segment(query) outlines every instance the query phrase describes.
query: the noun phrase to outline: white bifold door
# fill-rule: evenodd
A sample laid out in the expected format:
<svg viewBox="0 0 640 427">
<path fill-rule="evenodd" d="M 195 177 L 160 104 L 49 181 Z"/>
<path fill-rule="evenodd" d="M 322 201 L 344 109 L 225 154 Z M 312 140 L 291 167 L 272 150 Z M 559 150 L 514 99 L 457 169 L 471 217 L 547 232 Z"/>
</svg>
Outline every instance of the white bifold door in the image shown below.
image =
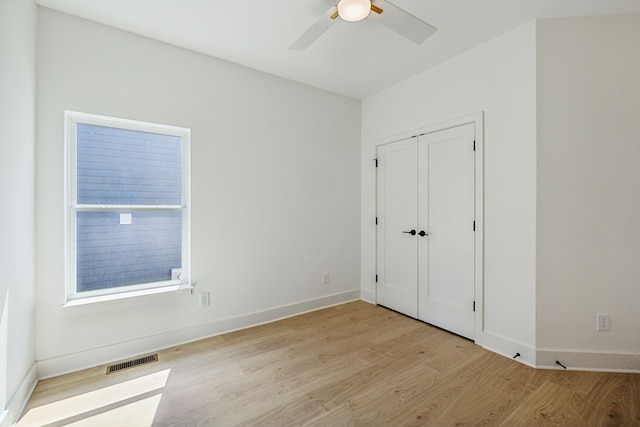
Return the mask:
<svg viewBox="0 0 640 427">
<path fill-rule="evenodd" d="M 468 124 L 377 146 L 377 303 L 468 338 L 475 339 L 475 173 L 474 124 Z"/>
</svg>

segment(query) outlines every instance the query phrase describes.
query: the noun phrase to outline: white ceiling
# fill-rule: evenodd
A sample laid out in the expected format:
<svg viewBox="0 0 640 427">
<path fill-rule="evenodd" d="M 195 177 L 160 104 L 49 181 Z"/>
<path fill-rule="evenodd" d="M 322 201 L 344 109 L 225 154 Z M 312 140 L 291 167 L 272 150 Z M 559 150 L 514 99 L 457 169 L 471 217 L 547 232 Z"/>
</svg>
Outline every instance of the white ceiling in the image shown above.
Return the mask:
<svg viewBox="0 0 640 427">
<path fill-rule="evenodd" d="M 416 45 L 370 19 L 354 23 L 339 20 L 306 51 L 288 50 L 289 46 L 328 9 L 326 0 L 51 0 L 37 0 L 40 5 L 169 43 L 296 81 L 355 98 L 363 98 L 536 18 L 640 13 L 640 0 L 390 0 L 396 5 L 436 27 L 438 31 L 421 45 Z"/>
</svg>

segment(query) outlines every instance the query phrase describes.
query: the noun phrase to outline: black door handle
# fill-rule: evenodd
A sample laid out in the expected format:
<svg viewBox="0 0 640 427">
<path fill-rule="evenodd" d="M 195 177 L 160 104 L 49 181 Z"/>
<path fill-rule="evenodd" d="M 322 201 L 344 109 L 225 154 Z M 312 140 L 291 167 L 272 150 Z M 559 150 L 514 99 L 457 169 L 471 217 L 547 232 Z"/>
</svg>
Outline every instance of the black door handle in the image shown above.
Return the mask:
<svg viewBox="0 0 640 427">
<path fill-rule="evenodd" d="M 418 234 L 423 237 L 426 236 L 427 236 L 430 234 L 425 232 L 426 231 L 421 230 Z"/>
<path fill-rule="evenodd" d="M 409 231 L 403 231 L 402 233 L 410 234 L 412 235 L 416 235 L 416 230 L 413 229 Z"/>
</svg>

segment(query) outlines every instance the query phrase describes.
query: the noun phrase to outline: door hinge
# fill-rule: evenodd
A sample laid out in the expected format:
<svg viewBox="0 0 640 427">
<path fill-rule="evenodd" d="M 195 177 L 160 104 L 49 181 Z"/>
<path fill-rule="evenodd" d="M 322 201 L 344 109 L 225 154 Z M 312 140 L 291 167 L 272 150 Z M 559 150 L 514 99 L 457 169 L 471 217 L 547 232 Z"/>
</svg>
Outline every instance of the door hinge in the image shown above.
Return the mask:
<svg viewBox="0 0 640 427">
<path fill-rule="evenodd" d="M 476 229 L 476 221 L 473 221 L 473 230 L 475 233 Z"/>
<path fill-rule="evenodd" d="M 473 151 L 476 151 L 476 142 L 474 139 L 473 146 Z"/>
<path fill-rule="evenodd" d="M 375 282 L 378 283 L 378 276 L 376 273 L 375 278 Z"/>
<path fill-rule="evenodd" d="M 379 159 L 375 158 L 373 159 L 375 163 L 375 166 L 377 169 L 378 165 L 378 160 Z"/>
<path fill-rule="evenodd" d="M 473 312 L 477 311 L 476 310 L 476 303 L 477 302 L 473 301 Z"/>
<path fill-rule="evenodd" d="M 376 217 L 375 220 L 375 224 L 378 225 L 378 217 Z"/>
</svg>

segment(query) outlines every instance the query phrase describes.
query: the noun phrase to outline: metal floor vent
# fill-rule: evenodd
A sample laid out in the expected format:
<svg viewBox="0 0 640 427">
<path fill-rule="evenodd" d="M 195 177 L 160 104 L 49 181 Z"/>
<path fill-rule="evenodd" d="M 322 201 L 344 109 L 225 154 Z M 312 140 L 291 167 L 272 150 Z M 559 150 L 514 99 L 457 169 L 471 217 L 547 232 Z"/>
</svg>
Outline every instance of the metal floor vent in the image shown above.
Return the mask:
<svg viewBox="0 0 640 427">
<path fill-rule="evenodd" d="M 126 361 L 107 366 L 106 374 L 110 374 L 116 372 L 126 369 L 158 361 L 158 353 L 150 355 L 144 356 Z"/>
</svg>

